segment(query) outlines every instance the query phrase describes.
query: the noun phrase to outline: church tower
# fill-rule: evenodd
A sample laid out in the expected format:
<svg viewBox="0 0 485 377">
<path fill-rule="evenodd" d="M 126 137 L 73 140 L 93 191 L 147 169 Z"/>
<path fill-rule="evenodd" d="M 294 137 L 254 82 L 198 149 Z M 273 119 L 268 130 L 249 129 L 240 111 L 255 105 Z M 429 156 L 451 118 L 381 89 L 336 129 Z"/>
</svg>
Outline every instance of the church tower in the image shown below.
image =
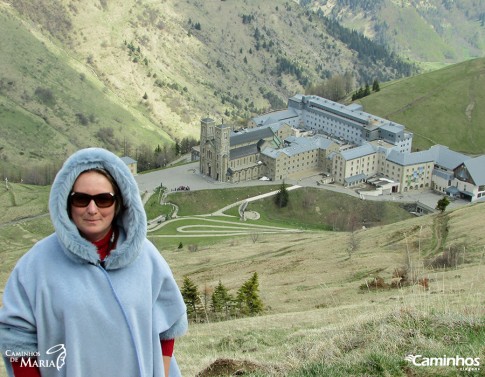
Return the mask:
<svg viewBox="0 0 485 377">
<path fill-rule="evenodd" d="M 227 172 L 229 167 L 230 155 L 230 138 L 231 126 L 223 124 L 216 126 L 214 120 L 209 118 L 201 119 L 200 150 L 200 173 L 209 176 L 215 180 L 223 182 L 227 181 Z"/>
<path fill-rule="evenodd" d="M 213 140 L 214 138 L 214 131 L 215 123 L 213 119 L 209 118 L 205 118 L 201 120 L 200 148 L 200 173 L 205 175 L 212 176 L 212 167 L 215 166 L 215 161 L 213 161 L 213 156 L 215 156 L 215 148 Z"/>
<path fill-rule="evenodd" d="M 227 177 L 227 171 L 229 166 L 230 144 L 230 135 L 231 127 L 228 125 L 222 124 L 215 127 L 215 133 L 214 138 L 216 154 L 216 175 L 212 177 L 219 181 L 225 182 Z"/>
</svg>

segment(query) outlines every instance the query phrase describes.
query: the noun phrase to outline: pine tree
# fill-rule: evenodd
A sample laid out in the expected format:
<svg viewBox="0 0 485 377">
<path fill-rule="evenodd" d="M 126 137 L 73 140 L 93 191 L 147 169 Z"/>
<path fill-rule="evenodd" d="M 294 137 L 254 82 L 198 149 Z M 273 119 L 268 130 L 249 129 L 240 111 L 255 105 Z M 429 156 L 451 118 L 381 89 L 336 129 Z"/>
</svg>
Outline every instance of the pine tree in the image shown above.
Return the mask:
<svg viewBox="0 0 485 377">
<path fill-rule="evenodd" d="M 373 85 L 372 89 L 375 93 L 376 92 L 380 91 L 380 87 L 378 82 L 376 78 L 373 83 Z"/>
<path fill-rule="evenodd" d="M 256 271 L 250 279 L 245 282 L 240 288 L 237 294 L 237 301 L 239 313 L 243 315 L 255 315 L 260 314 L 263 310 L 263 305 L 262 301 L 259 296 L 259 288 L 258 275 Z"/>
<path fill-rule="evenodd" d="M 194 319 L 196 322 L 198 319 L 198 308 L 201 304 L 198 289 L 191 279 L 187 276 L 185 276 L 183 281 L 183 285 L 181 289 L 181 293 L 183 297 L 185 303 L 187 307 L 187 313 L 188 317 Z"/>
<path fill-rule="evenodd" d="M 289 194 L 285 184 L 283 182 L 280 187 L 280 189 L 276 195 L 275 196 L 275 204 L 280 208 L 286 207 L 288 205 L 289 199 Z"/>
<path fill-rule="evenodd" d="M 220 280 L 212 295 L 211 299 L 212 303 L 211 304 L 211 308 L 212 312 L 216 314 L 216 316 L 224 317 L 227 319 L 229 318 L 232 310 L 232 306 L 234 299 L 229 293 L 226 287 L 225 287 Z"/>
<path fill-rule="evenodd" d="M 181 148 L 178 140 L 176 138 L 174 147 L 175 155 L 176 156 L 177 156 L 181 154 Z"/>
</svg>

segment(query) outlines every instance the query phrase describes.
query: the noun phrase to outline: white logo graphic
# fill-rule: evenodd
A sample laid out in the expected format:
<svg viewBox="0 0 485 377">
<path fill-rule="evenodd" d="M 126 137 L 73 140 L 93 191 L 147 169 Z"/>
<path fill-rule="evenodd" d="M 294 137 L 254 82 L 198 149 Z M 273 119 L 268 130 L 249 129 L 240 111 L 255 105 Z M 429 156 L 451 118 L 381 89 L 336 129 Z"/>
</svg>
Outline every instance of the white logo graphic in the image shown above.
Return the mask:
<svg viewBox="0 0 485 377">
<path fill-rule="evenodd" d="M 480 358 L 464 357 L 457 355 L 453 357 L 449 357 L 445 355 L 442 357 L 424 357 L 421 355 L 414 355 L 410 354 L 405 357 L 405 360 L 411 362 L 413 365 L 418 366 L 426 367 L 431 366 L 451 366 L 458 367 L 464 371 L 480 371 Z"/>
<path fill-rule="evenodd" d="M 55 367 L 59 370 L 65 365 L 66 352 L 67 354 L 64 344 L 59 344 L 50 348 L 45 352 L 48 354 L 55 354 L 59 352 L 59 354 L 57 358 L 55 363 Z"/>
<path fill-rule="evenodd" d="M 410 362 L 414 364 L 414 365 L 418 365 L 415 361 L 417 357 L 419 357 L 422 355 L 409 355 L 405 357 L 405 360 Z"/>
<path fill-rule="evenodd" d="M 32 367 L 55 368 L 59 371 L 65 364 L 65 360 L 67 351 L 64 344 L 58 344 L 46 350 L 46 354 L 55 356 L 57 353 L 57 358 L 54 360 L 45 359 L 41 357 L 41 353 L 37 351 L 35 352 L 16 352 L 9 350 L 5 351 L 5 356 L 9 357 L 10 362 L 20 362 L 20 367 Z"/>
</svg>

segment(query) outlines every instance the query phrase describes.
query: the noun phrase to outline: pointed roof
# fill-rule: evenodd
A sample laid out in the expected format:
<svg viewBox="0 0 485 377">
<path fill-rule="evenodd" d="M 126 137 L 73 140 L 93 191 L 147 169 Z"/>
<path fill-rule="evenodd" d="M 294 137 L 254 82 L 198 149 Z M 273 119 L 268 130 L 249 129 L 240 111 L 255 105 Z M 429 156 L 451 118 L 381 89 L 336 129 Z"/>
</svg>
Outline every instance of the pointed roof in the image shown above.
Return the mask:
<svg viewBox="0 0 485 377">
<path fill-rule="evenodd" d="M 478 157 L 469 159 L 464 162 L 464 164 L 468 171 L 471 177 L 475 184 L 475 185 L 480 186 L 485 185 L 485 155 L 483 155 Z"/>
</svg>

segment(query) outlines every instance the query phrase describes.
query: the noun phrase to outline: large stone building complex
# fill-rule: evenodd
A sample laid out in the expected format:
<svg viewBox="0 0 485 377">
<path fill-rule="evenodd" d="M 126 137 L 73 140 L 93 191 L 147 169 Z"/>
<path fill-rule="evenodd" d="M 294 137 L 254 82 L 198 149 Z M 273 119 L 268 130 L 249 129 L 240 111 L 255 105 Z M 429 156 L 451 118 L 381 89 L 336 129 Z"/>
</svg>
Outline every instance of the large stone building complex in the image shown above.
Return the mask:
<svg viewBox="0 0 485 377">
<path fill-rule="evenodd" d="M 318 171 L 324 179 L 345 186 L 353 186 L 366 182 L 376 187 L 375 192 L 405 192 L 429 188 L 453 196 L 457 196 L 473 201 L 485 198 L 485 156 L 473 158 L 450 150 L 446 146 L 436 145 L 425 151 L 411 152 L 413 134 L 406 131 L 404 126 L 364 112 L 360 105 L 352 104 L 347 106 L 316 96 L 297 95 L 289 99 L 287 109 L 270 113 L 251 119 L 245 129 L 235 130 L 227 124 L 216 124 L 214 120 L 208 118 L 201 121 L 200 172 L 216 180 L 234 182 L 259 179 L 263 176 L 273 180 L 291 179 L 294 175 L 314 175 Z"/>
</svg>

